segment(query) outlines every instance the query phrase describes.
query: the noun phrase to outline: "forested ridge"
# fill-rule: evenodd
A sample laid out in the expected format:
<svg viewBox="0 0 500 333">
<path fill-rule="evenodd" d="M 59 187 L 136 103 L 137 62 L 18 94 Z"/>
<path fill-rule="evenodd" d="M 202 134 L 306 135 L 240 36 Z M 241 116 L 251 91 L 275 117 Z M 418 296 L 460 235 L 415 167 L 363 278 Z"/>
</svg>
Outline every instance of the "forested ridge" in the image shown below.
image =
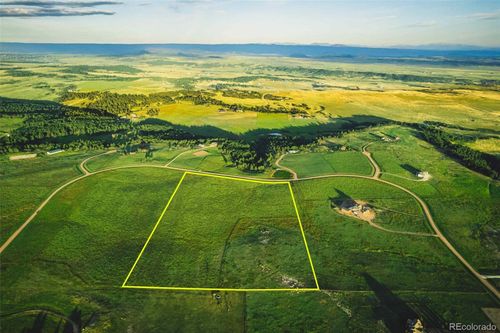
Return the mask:
<svg viewBox="0 0 500 333">
<path fill-rule="evenodd" d="M 0 98 L 0 116 L 5 117 L 23 117 L 23 125 L 12 131 L 9 136 L 4 136 L 0 142 L 0 152 L 27 151 L 39 148 L 49 149 L 54 148 L 95 148 L 104 146 L 111 141 L 111 134 L 126 133 L 131 127 L 129 121 L 101 110 L 71 107 L 53 102 Z"/>
<path fill-rule="evenodd" d="M 239 103 L 228 103 L 216 98 L 216 94 L 211 91 L 184 90 L 154 93 L 148 95 L 140 94 L 124 94 L 94 91 L 90 92 L 80 92 L 67 90 L 59 97 L 62 102 L 73 100 L 82 100 L 82 106 L 102 110 L 117 115 L 129 115 L 134 109 L 138 108 L 153 109 L 161 105 L 170 104 L 180 101 L 185 101 L 193 103 L 195 105 L 212 105 L 220 107 L 220 112 L 242 112 L 249 111 L 267 113 L 279 113 L 298 114 L 307 118 L 310 107 L 305 103 L 288 106 L 267 104 L 265 105 L 247 105 Z M 221 95 L 227 97 L 250 98 L 262 98 L 263 96 L 257 92 L 238 90 L 223 90 Z M 284 100 L 287 98 L 266 94 L 264 100 Z"/>
<path fill-rule="evenodd" d="M 27 151 L 47 150 L 56 148 L 73 149 L 95 149 L 113 146 L 122 147 L 160 141 L 168 141 L 182 145 L 188 144 L 192 145 L 209 139 L 221 143 L 221 152 L 229 163 L 246 170 L 261 170 L 269 165 L 275 155 L 287 148 L 312 142 L 301 137 L 270 137 L 266 135 L 250 141 L 232 140 L 192 133 L 181 126 L 175 126 L 160 119 L 150 118 L 135 122 L 98 108 L 92 108 L 92 103 L 85 107 L 75 107 L 53 102 L 45 101 L 13 99 L 0 97 L 0 117 L 8 117 L 23 118 L 22 125 L 15 129 L 8 135 L 0 138 L 0 153 Z M 156 94 L 151 98 L 169 101 L 169 96 L 164 94 Z M 111 93 L 100 93 L 100 101 L 104 97 L 115 96 Z M 129 95 L 130 100 L 142 95 Z M 88 98 L 87 93 L 82 93 L 81 98 Z M 109 105 L 115 105 L 112 99 Z"/>
<path fill-rule="evenodd" d="M 47 150 L 56 148 L 73 149 L 96 149 L 114 146 L 118 147 L 157 140 L 164 140 L 189 141 L 198 139 L 195 135 L 169 125 L 164 122 L 157 124 L 150 120 L 134 123 L 127 119 L 98 109 L 67 106 L 55 102 L 13 99 L 0 97 L 0 117 L 14 117 L 23 119 L 22 125 L 15 129 L 8 135 L 0 138 L 0 153 L 23 151 Z"/>
</svg>

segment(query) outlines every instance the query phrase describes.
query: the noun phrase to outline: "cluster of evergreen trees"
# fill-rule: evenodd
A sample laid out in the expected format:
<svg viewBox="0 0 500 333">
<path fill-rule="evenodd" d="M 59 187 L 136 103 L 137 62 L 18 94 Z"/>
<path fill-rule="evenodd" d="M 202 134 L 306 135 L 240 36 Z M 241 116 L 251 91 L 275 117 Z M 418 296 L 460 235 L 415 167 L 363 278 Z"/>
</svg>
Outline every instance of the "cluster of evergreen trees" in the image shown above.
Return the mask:
<svg viewBox="0 0 500 333">
<path fill-rule="evenodd" d="M 260 99 L 262 98 L 262 94 L 260 92 L 248 90 L 230 89 L 223 89 L 222 91 L 222 95 L 226 97 L 232 97 L 246 99 Z"/>
<path fill-rule="evenodd" d="M 225 140 L 220 144 L 219 148 L 226 163 L 230 163 L 243 170 L 252 171 L 261 171 L 270 166 L 275 159 L 281 154 L 292 149 L 297 149 L 306 145 L 313 144 L 317 140 L 311 138 L 307 139 L 301 136 L 266 136 L 264 135 L 251 142 Z"/>
<path fill-rule="evenodd" d="M 138 94 L 122 94 L 105 91 L 80 92 L 66 91 L 61 96 L 61 100 L 65 101 L 77 99 L 83 99 L 89 101 L 84 105 L 89 108 L 102 110 L 117 115 L 126 115 L 131 113 L 133 108 L 138 107 L 147 107 L 151 105 L 168 104 L 175 102 L 169 93 L 156 93 L 148 95 Z"/>
<path fill-rule="evenodd" d="M 460 136 L 450 134 L 433 125 L 424 124 L 419 126 L 423 138 L 427 141 L 434 145 L 449 156 L 454 158 L 467 167 L 473 170 L 477 171 L 495 179 L 500 178 L 500 159 L 493 155 L 477 151 L 460 143 Z"/>
<path fill-rule="evenodd" d="M 137 123 L 133 125 L 136 130 L 137 137 L 140 137 L 141 139 L 156 140 L 185 140 L 189 141 L 191 140 L 195 141 L 202 138 L 191 133 L 169 124 L 164 121 L 156 119 L 147 119 Z"/>
<path fill-rule="evenodd" d="M 304 116 L 308 116 L 307 109 L 310 109 L 305 103 L 288 108 L 283 106 L 275 107 L 268 105 L 256 105 L 250 106 L 237 103 L 227 103 L 217 99 L 205 93 L 197 91 L 190 92 L 185 92 L 176 99 L 190 101 L 196 105 L 213 105 L 220 106 L 224 111 L 237 112 L 249 111 L 265 113 L 276 113 L 299 114 Z"/>
</svg>

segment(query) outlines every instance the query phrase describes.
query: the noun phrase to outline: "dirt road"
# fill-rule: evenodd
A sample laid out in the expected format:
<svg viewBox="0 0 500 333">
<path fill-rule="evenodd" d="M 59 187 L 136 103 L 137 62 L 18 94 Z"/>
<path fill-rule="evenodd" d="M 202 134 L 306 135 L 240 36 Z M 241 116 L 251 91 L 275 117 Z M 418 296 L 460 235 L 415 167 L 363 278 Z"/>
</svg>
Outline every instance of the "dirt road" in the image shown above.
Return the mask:
<svg viewBox="0 0 500 333">
<path fill-rule="evenodd" d="M 372 178 L 378 179 L 379 178 L 380 178 L 381 171 L 379 166 L 373 158 L 370 152 L 366 150 L 367 147 L 373 143 L 374 142 L 370 142 L 362 147 L 362 152 L 368 159 L 373 169 L 373 173 Z"/>
<path fill-rule="evenodd" d="M 292 169 L 281 165 L 280 163 L 282 159 L 283 159 L 286 154 L 282 154 L 275 162 L 275 165 L 279 168 L 289 172 L 291 175 L 292 173 L 292 179 L 294 180 L 298 180 L 298 176 L 296 172 Z"/>
</svg>

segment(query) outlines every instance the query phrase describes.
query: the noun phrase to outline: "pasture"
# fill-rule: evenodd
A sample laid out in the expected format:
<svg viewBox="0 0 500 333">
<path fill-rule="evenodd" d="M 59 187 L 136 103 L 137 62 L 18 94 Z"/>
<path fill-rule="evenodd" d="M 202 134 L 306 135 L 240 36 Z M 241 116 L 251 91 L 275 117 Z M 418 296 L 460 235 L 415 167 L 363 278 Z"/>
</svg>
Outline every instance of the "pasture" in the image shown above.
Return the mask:
<svg viewBox="0 0 500 333">
<path fill-rule="evenodd" d="M 159 110 L 158 118 L 172 123 L 178 125 L 188 126 L 195 133 L 206 135 L 217 134 L 219 129 L 230 132 L 234 134 L 242 134 L 257 129 L 277 129 L 289 127 L 296 127 L 305 126 L 316 123 L 323 119 L 299 119 L 287 114 L 269 114 L 254 112 L 219 112 L 219 107 L 212 105 L 194 105 L 190 103 L 182 102 L 163 106 Z M 145 116 L 146 112 L 138 112 L 137 114 L 141 116 Z"/>
<path fill-rule="evenodd" d="M 320 330 L 330 326 L 349 331 L 364 327 L 373 332 L 384 326 L 375 319 L 375 310 L 384 297 L 395 297 L 402 302 L 431 307 L 442 320 L 486 320 L 478 307 L 493 305 L 492 300 L 435 238 L 393 234 L 375 229 L 365 222 L 337 214 L 331 207 L 329 200 L 341 192 L 354 198 L 361 198 L 385 207 L 388 213 L 378 215 L 376 222 L 390 229 L 427 231 L 423 217 L 412 198 L 371 180 L 342 178 L 304 181 L 292 184 L 321 291 L 302 293 L 270 293 L 155 290 L 143 290 L 120 288 L 183 173 L 164 169 L 143 167 L 110 171 L 91 176 L 69 186 L 56 195 L 40 214 L 2 255 L 2 309 L 9 309 L 2 321 L 5 328 L 31 327 L 36 316 L 24 309 L 44 309 L 85 322 L 94 322 L 93 330 L 100 331 L 146 330 L 153 327 L 168 331 L 224 328 L 233 332 L 271 330 L 284 327 L 312 327 Z M 194 286 L 250 288 L 284 288 L 293 291 L 301 283 L 307 288 L 315 285 L 287 185 L 250 183 L 188 174 L 165 214 L 127 284 Z M 57 326 L 61 318 L 49 313 L 43 324 L 48 329 Z M 178 321 L 164 321 L 165 310 L 171 316 L 185 319 Z M 392 294 L 379 293 L 389 287 Z"/>
<path fill-rule="evenodd" d="M 316 286 L 311 266 L 287 183 L 270 183 L 224 178 L 186 173 L 157 223 L 150 237 L 138 257 L 124 283 L 124 287 L 176 288 L 235 289 L 247 290 L 258 289 L 315 288 Z M 269 198 L 274 198 L 271 203 Z"/>
<path fill-rule="evenodd" d="M 92 172 L 104 169 L 128 166 L 132 165 L 136 166 L 145 165 L 154 165 L 161 166 L 166 164 L 179 154 L 189 149 L 189 147 L 181 148 L 183 147 L 172 147 L 161 145 L 157 146 L 153 145 L 151 149 L 153 157 L 146 157 L 146 152 L 141 151 L 125 154 L 121 151 L 102 155 L 93 158 L 86 163 L 86 168 Z"/>
<path fill-rule="evenodd" d="M 474 172 L 445 156 L 427 143 L 415 137 L 411 130 L 394 127 L 388 127 L 385 131 L 401 137 L 400 142 L 388 143 L 379 142 L 370 146 L 375 160 L 379 163 L 382 169 L 382 178 L 404 186 L 410 189 L 426 200 L 433 211 L 439 227 L 468 260 L 472 262 L 477 268 L 486 272 L 498 272 L 500 268 L 498 264 L 498 239 L 494 232 L 499 226 L 496 210 L 500 202 L 498 197 L 490 189 L 497 187 L 498 182 Z M 432 178 L 428 181 L 417 181 L 413 169 L 429 172 Z"/>
<path fill-rule="evenodd" d="M 286 154 L 281 163 L 281 164 L 297 172 L 299 177 L 306 177 L 323 175 L 336 173 L 351 174 L 369 175 L 372 173 L 372 169 L 366 157 L 357 151 L 337 151 L 335 152 L 308 152 L 292 154 Z"/>
<path fill-rule="evenodd" d="M 375 221 L 391 230 L 419 230 L 426 230 L 426 225 L 415 202 L 400 203 L 404 196 L 400 194 L 394 201 L 394 190 L 386 185 L 380 185 L 372 180 L 340 178 L 335 178 L 303 181 L 298 183 L 294 188 L 297 194 L 300 210 L 304 215 L 304 228 L 310 240 L 311 254 L 316 266 L 320 287 L 329 290 L 365 290 L 369 284 L 365 278 L 368 274 L 392 290 L 406 289 L 425 291 L 439 290 L 444 291 L 479 291 L 481 287 L 446 249 L 439 240 L 433 237 L 393 233 L 373 228 L 363 221 L 341 215 L 332 209 L 329 202 L 330 198 L 338 196 L 339 191 L 353 198 L 363 198 L 370 202 L 382 202 L 391 214 L 396 211 L 400 214 L 396 220 L 382 214 L 378 215 Z M 397 271 L 397 280 L 393 277 Z M 394 221 L 399 224 L 393 225 Z"/>
<path fill-rule="evenodd" d="M 486 273 L 499 272 L 498 259 L 498 239 L 494 231 L 499 227 L 496 209 L 500 202 L 495 190 L 498 186 L 498 182 L 470 170 L 436 150 L 433 146 L 419 138 L 414 130 L 398 126 L 383 126 L 347 134 L 339 138 L 327 139 L 332 143 L 345 145 L 354 149 L 360 149 L 364 145 L 371 143 L 368 147 L 374 159 L 381 168 L 381 178 L 406 187 L 424 199 L 431 209 L 438 226 L 467 259 L 471 261 L 478 269 Z M 432 177 L 426 181 L 419 179 L 416 174 L 421 171 L 427 171 Z M 383 141 L 381 137 L 400 137 L 398 141 Z"/>
<path fill-rule="evenodd" d="M 169 165 L 170 166 L 176 168 L 186 169 L 194 171 L 201 171 L 219 173 L 238 176 L 247 176 L 267 178 L 271 177 L 272 169 L 269 168 L 262 172 L 257 172 L 243 171 L 235 167 L 229 162 L 225 161 L 217 147 L 207 147 L 202 149 L 199 148 L 187 151 L 173 160 Z"/>
<path fill-rule="evenodd" d="M 0 201 L 0 214 L 1 226 L 0 241 L 4 241 L 27 217 L 31 215 L 37 206 L 49 195 L 52 190 L 61 185 L 70 179 L 75 178 L 81 174 L 77 167 L 80 161 L 94 153 L 80 153 L 71 152 L 50 156 L 41 156 L 33 159 L 9 161 L 7 157 L 0 158 L 0 186 L 1 190 Z"/>
</svg>

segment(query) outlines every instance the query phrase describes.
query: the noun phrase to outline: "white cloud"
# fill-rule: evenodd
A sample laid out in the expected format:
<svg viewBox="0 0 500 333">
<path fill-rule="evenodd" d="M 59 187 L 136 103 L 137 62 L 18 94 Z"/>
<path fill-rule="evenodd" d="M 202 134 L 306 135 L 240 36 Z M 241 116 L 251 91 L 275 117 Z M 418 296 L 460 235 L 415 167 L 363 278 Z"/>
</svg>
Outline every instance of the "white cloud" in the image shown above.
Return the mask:
<svg viewBox="0 0 500 333">
<path fill-rule="evenodd" d="M 101 15 L 113 15 L 115 12 L 100 10 L 79 10 L 63 8 L 38 8 L 16 7 L 10 7 L 6 8 L 0 8 L 0 17 L 35 17 L 58 16 L 78 16 Z"/>
<path fill-rule="evenodd" d="M 500 11 L 495 11 L 493 12 L 488 12 L 476 13 L 465 16 L 462 16 L 462 18 L 472 19 L 481 20 L 496 20 L 500 19 Z"/>
</svg>

